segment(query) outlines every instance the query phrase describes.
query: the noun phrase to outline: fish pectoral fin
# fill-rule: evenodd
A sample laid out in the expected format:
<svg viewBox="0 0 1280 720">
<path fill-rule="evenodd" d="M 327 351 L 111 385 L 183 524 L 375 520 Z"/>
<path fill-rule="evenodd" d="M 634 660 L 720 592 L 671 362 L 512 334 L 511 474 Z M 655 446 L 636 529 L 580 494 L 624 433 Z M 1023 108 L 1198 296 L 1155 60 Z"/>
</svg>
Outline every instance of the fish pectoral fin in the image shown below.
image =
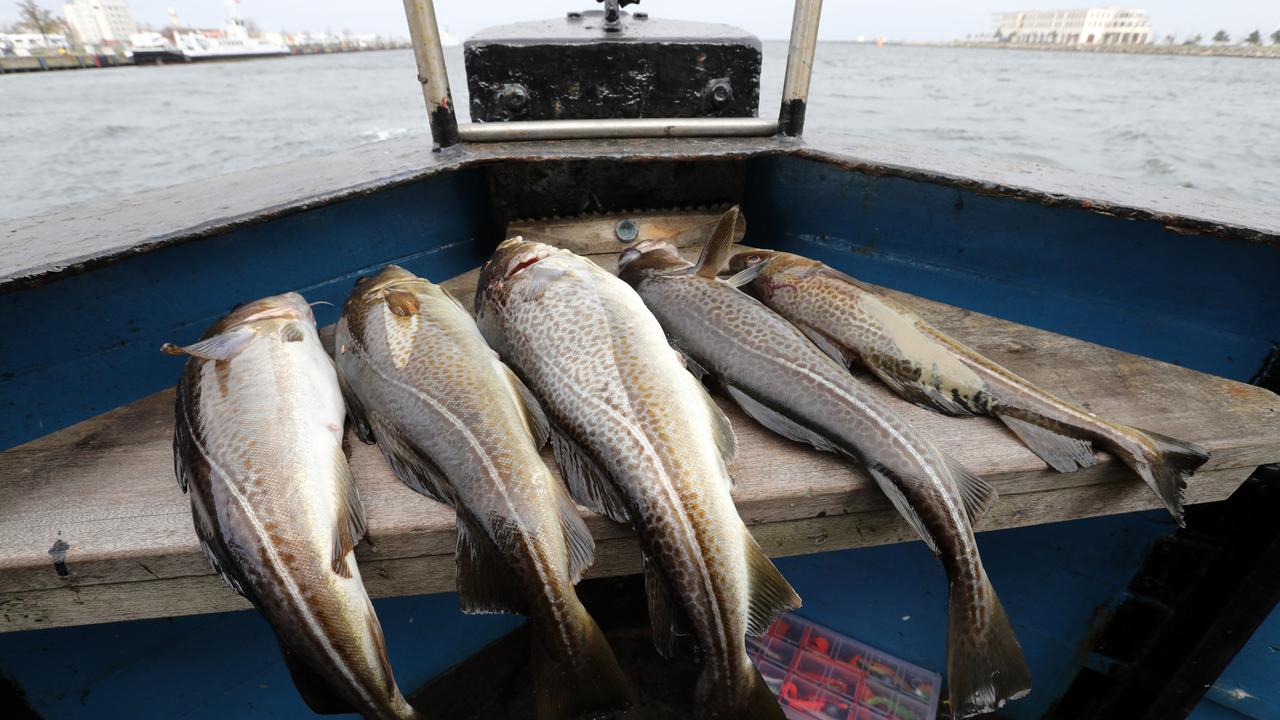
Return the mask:
<svg viewBox="0 0 1280 720">
<path fill-rule="evenodd" d="M 317 714 L 342 714 L 358 712 L 358 708 L 354 707 L 336 691 L 332 683 L 325 679 L 308 664 L 299 652 L 292 650 L 285 642 L 278 640 L 280 650 L 295 686 L 310 709 Z"/>
<path fill-rule="evenodd" d="M 971 524 L 976 524 L 996 502 L 999 496 L 997 491 L 985 480 L 970 471 L 949 455 L 943 454 L 943 459 L 953 478 L 961 495 L 962 500 Z"/>
<path fill-rule="evenodd" d="M 391 312 L 398 317 L 409 317 L 419 313 L 422 304 L 416 294 L 405 290 L 392 289 L 384 292 L 384 301 Z"/>
<path fill-rule="evenodd" d="M 241 575 L 237 565 L 214 525 L 216 521 L 211 513 L 211 508 L 206 508 L 199 492 L 191 492 L 190 498 L 194 528 L 204 554 L 211 567 L 229 588 L 256 605 L 257 601 L 251 588 Z M 185 493 L 200 473 L 208 474 L 216 472 L 199 446 L 189 424 L 189 417 L 186 411 L 186 394 L 180 387 L 177 402 L 178 416 L 175 428 L 174 449 L 175 468 L 179 484 Z"/>
<path fill-rule="evenodd" d="M 280 330 L 280 337 L 282 342 L 302 342 L 305 338 L 305 334 L 301 326 L 295 322 L 290 322 L 283 325 Z"/>
<path fill-rule="evenodd" d="M 800 607 L 802 603 L 800 597 L 758 544 L 744 525 L 742 531 L 747 535 L 746 550 L 750 586 L 747 633 L 756 637 L 764 635 L 779 615 Z"/>
<path fill-rule="evenodd" d="M 556 460 L 573 497 L 579 503 L 591 510 L 620 523 L 630 524 L 631 518 L 625 504 L 614 488 L 612 482 L 592 457 L 586 454 L 578 444 L 557 429 L 551 433 L 551 443 Z"/>
<path fill-rule="evenodd" d="M 715 401 L 704 385 L 698 382 L 697 386 L 706 405 L 711 421 L 715 443 L 725 466 L 725 475 L 731 489 L 733 485 L 733 479 L 726 469 L 732 463 L 736 456 L 738 448 L 736 435 L 727 416 Z"/>
<path fill-rule="evenodd" d="M 199 506 L 198 495 L 192 495 L 194 526 L 203 552 L 211 567 L 229 588 L 257 606 L 257 600 L 251 588 L 243 578 L 229 551 L 208 521 L 206 511 Z"/>
<path fill-rule="evenodd" d="M 508 381 L 518 398 L 522 408 L 526 424 L 534 441 L 536 447 L 540 448 L 547 442 L 550 432 L 549 422 L 537 398 L 521 380 L 510 367 L 495 358 L 494 361 L 500 365 Z"/>
<path fill-rule="evenodd" d="M 732 398 L 746 414 L 773 432 L 791 440 L 808 444 L 822 451 L 845 454 L 830 441 L 817 433 L 806 428 L 775 410 L 766 406 L 753 398 L 744 391 L 731 385 L 725 384 L 724 388 Z"/>
<path fill-rule="evenodd" d="M 760 275 L 766 267 L 772 261 L 772 257 L 764 261 L 748 267 L 722 280 L 722 281 L 735 288 L 740 288 L 750 283 Z"/>
<path fill-rule="evenodd" d="M 341 363 L 334 363 L 341 393 L 345 401 L 347 413 L 358 438 L 365 444 L 373 444 L 375 440 L 367 415 L 366 410 L 356 394 L 351 390 L 343 372 Z"/>
<path fill-rule="evenodd" d="M 734 206 L 723 214 L 714 228 L 711 236 L 704 246 L 694 272 L 699 276 L 712 279 L 716 278 L 719 270 L 730 252 L 736 236 L 738 223 L 742 222 L 741 211 L 738 206 Z"/>
<path fill-rule="evenodd" d="M 246 348 L 250 342 L 256 337 L 256 333 L 248 327 L 239 327 L 203 340 L 187 346 L 180 347 L 170 343 L 166 343 L 161 347 L 161 351 L 170 355 L 186 355 L 206 360 L 223 361 L 230 361 Z"/>
<path fill-rule="evenodd" d="M 799 330 L 824 353 L 846 368 L 852 368 L 858 361 L 856 356 L 826 334 L 804 323 L 794 323 Z"/>
<path fill-rule="evenodd" d="M 344 453 L 339 445 L 335 450 L 335 456 L 337 484 L 337 516 L 333 543 L 332 570 L 343 578 L 352 577 L 347 557 L 366 533 L 366 525 L 362 503 Z"/>
<path fill-rule="evenodd" d="M 888 468 L 874 464 L 868 464 L 867 469 L 872 477 L 900 514 L 915 531 L 920 538 L 935 555 L 940 553 L 939 547 L 925 523 L 899 488 L 893 474 Z"/>
<path fill-rule="evenodd" d="M 594 563 L 594 540 L 571 497 L 561 484 L 556 483 L 554 487 L 558 496 L 559 516 L 569 557 L 569 567 L 571 582 L 575 584 L 580 580 L 585 572 Z"/>
<path fill-rule="evenodd" d="M 566 273 L 563 269 L 538 263 L 521 272 L 529 278 L 522 286 L 523 301 L 532 301 L 541 298 L 550 284 Z"/>
<path fill-rule="evenodd" d="M 1067 473 L 1093 466 L 1097 462 L 1090 442 L 1060 434 L 1054 431 L 1008 415 L 997 413 L 997 417 L 1036 455 L 1058 472 Z"/>
<path fill-rule="evenodd" d="M 972 408 L 960 400 L 947 395 L 939 389 L 917 380 L 906 380 L 889 369 L 872 364 L 869 369 L 896 394 L 906 400 L 918 406 L 943 414 L 956 417 L 974 416 L 977 410 Z"/>
<path fill-rule="evenodd" d="M 398 431 L 392 424 L 377 413 L 372 413 L 369 417 L 370 426 L 379 446 L 396 476 L 405 484 L 421 494 L 443 503 L 453 506 L 452 493 L 446 476 L 430 457 L 421 452 Z"/>
<path fill-rule="evenodd" d="M 463 512 L 459 512 L 457 518 L 457 544 L 456 548 L 457 588 L 461 610 L 469 614 L 528 613 L 528 602 L 512 569 L 505 559 L 499 543 L 514 549 L 518 541 L 514 533 L 504 532 L 504 522 L 498 518 L 491 519 L 499 540 L 492 539 Z"/>
<path fill-rule="evenodd" d="M 704 379 L 708 373 L 707 369 L 700 364 L 687 352 L 682 348 L 674 338 L 668 336 L 668 339 L 677 358 L 686 369 L 700 381 Z"/>
<path fill-rule="evenodd" d="M 644 582 L 651 627 L 651 635 L 656 649 L 662 658 L 671 658 L 675 653 L 678 636 L 682 634 L 682 619 L 679 608 L 674 599 L 665 572 L 657 561 L 646 553 L 643 559 Z"/>
</svg>

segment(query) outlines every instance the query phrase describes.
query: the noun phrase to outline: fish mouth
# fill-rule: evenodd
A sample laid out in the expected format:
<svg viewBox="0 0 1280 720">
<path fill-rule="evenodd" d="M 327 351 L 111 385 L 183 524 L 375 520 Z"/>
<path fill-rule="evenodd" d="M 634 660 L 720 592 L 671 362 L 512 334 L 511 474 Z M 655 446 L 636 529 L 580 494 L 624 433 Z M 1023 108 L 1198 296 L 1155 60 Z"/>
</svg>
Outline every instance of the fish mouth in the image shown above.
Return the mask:
<svg viewBox="0 0 1280 720">
<path fill-rule="evenodd" d="M 274 319 L 285 319 L 304 320 L 314 324 L 314 316 L 311 308 L 303 296 L 294 291 L 255 300 L 236 307 L 210 330 L 214 335 L 234 327 Z"/>
<path fill-rule="evenodd" d="M 382 292 L 396 286 L 413 283 L 422 279 L 398 265 L 389 264 L 371 276 L 362 276 L 355 282 L 355 288 L 360 291 L 360 295 L 364 300 L 379 299 Z"/>
<path fill-rule="evenodd" d="M 628 248 L 621 253 L 618 259 L 618 264 L 620 270 L 635 260 L 647 254 L 657 252 L 664 252 L 679 257 L 678 252 L 674 245 L 664 240 L 644 240 Z"/>
</svg>

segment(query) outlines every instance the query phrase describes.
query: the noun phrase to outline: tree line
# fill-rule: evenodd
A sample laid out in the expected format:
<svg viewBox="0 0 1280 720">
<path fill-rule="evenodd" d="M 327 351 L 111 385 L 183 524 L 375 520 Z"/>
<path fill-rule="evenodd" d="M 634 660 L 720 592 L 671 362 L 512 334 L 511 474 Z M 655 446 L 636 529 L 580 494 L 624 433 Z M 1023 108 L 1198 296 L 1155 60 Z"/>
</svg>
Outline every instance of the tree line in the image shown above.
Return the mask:
<svg viewBox="0 0 1280 720">
<path fill-rule="evenodd" d="M 1263 36 L 1260 30 L 1256 29 L 1249 33 L 1241 40 L 1241 44 L 1257 46 L 1263 45 Z M 1232 40 L 1231 35 L 1223 28 L 1212 35 L 1211 42 L 1215 44 L 1229 44 Z M 1187 46 L 1199 45 L 1203 43 L 1203 34 L 1194 34 L 1182 40 L 1181 44 Z M 1269 34 L 1270 44 L 1280 47 L 1280 28 Z M 1165 36 L 1165 43 L 1171 45 L 1178 44 L 1177 35 L 1171 34 Z"/>
</svg>

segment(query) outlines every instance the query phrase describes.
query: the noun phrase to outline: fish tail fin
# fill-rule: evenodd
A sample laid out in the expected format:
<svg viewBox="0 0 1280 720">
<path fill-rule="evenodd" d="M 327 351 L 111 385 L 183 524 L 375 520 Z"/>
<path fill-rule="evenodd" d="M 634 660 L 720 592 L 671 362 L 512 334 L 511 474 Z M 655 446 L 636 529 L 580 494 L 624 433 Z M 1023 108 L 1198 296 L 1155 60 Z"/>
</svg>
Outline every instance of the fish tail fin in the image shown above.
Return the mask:
<svg viewBox="0 0 1280 720">
<path fill-rule="evenodd" d="M 568 659 L 558 659 L 547 651 L 545 643 L 535 634 L 532 638 L 535 704 L 538 720 L 575 720 L 623 710 L 632 704 L 633 696 L 624 675 L 604 634 L 585 609 L 579 606 L 576 632 L 579 636 L 578 646 Z"/>
<path fill-rule="evenodd" d="M 747 546 L 747 564 L 749 569 L 750 587 L 747 633 L 754 636 L 763 636 L 777 617 L 784 613 L 801 607 L 803 601 L 744 526 L 742 531 L 746 534 Z"/>
<path fill-rule="evenodd" d="M 786 720 L 786 716 L 777 699 L 760 674 L 744 654 L 743 659 L 744 666 L 739 671 L 740 679 L 726 687 L 724 679 L 707 668 L 699 679 L 696 691 L 696 717 L 700 720 Z"/>
<path fill-rule="evenodd" d="M 1129 457 L 1129 463 L 1161 500 L 1180 526 L 1185 526 L 1184 507 L 1187 478 L 1209 459 L 1209 452 L 1200 446 L 1157 433 L 1136 428 L 1122 428 L 1130 435 L 1135 435 L 1145 442 L 1138 443 L 1141 451 Z"/>
<path fill-rule="evenodd" d="M 1010 701 L 1023 697 L 1030 692 L 1031 681 L 1029 668 L 1005 611 L 989 580 L 983 572 L 975 597 L 951 598 L 948 610 L 948 643 L 947 678 L 953 715 L 958 719 L 993 711 Z M 981 618 L 976 626 L 974 616 Z"/>
</svg>

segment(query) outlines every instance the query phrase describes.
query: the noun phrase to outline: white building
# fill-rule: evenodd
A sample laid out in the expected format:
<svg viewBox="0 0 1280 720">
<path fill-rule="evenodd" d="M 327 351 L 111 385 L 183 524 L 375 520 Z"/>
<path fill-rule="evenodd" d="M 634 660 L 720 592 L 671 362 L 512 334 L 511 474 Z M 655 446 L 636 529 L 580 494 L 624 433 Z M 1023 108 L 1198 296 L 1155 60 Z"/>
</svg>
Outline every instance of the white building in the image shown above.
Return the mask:
<svg viewBox="0 0 1280 720">
<path fill-rule="evenodd" d="M 1033 44 L 1105 45 L 1124 44 L 1144 44 L 1151 41 L 1152 31 L 1145 11 L 1112 7 L 1095 7 L 1070 10 L 1026 11 L 995 13 L 994 18 L 995 29 L 992 38 L 997 42 Z"/>
<path fill-rule="evenodd" d="M 67 51 L 69 47 L 66 37 L 62 34 L 16 33 L 4 34 L 0 32 L 0 56 L 12 55 L 21 56 L 56 54 L 61 51 Z"/>
<path fill-rule="evenodd" d="M 116 42 L 123 43 L 139 31 L 132 12 L 125 0 L 69 0 L 64 7 L 66 20 L 81 42 L 88 45 L 97 45 Z"/>
</svg>

